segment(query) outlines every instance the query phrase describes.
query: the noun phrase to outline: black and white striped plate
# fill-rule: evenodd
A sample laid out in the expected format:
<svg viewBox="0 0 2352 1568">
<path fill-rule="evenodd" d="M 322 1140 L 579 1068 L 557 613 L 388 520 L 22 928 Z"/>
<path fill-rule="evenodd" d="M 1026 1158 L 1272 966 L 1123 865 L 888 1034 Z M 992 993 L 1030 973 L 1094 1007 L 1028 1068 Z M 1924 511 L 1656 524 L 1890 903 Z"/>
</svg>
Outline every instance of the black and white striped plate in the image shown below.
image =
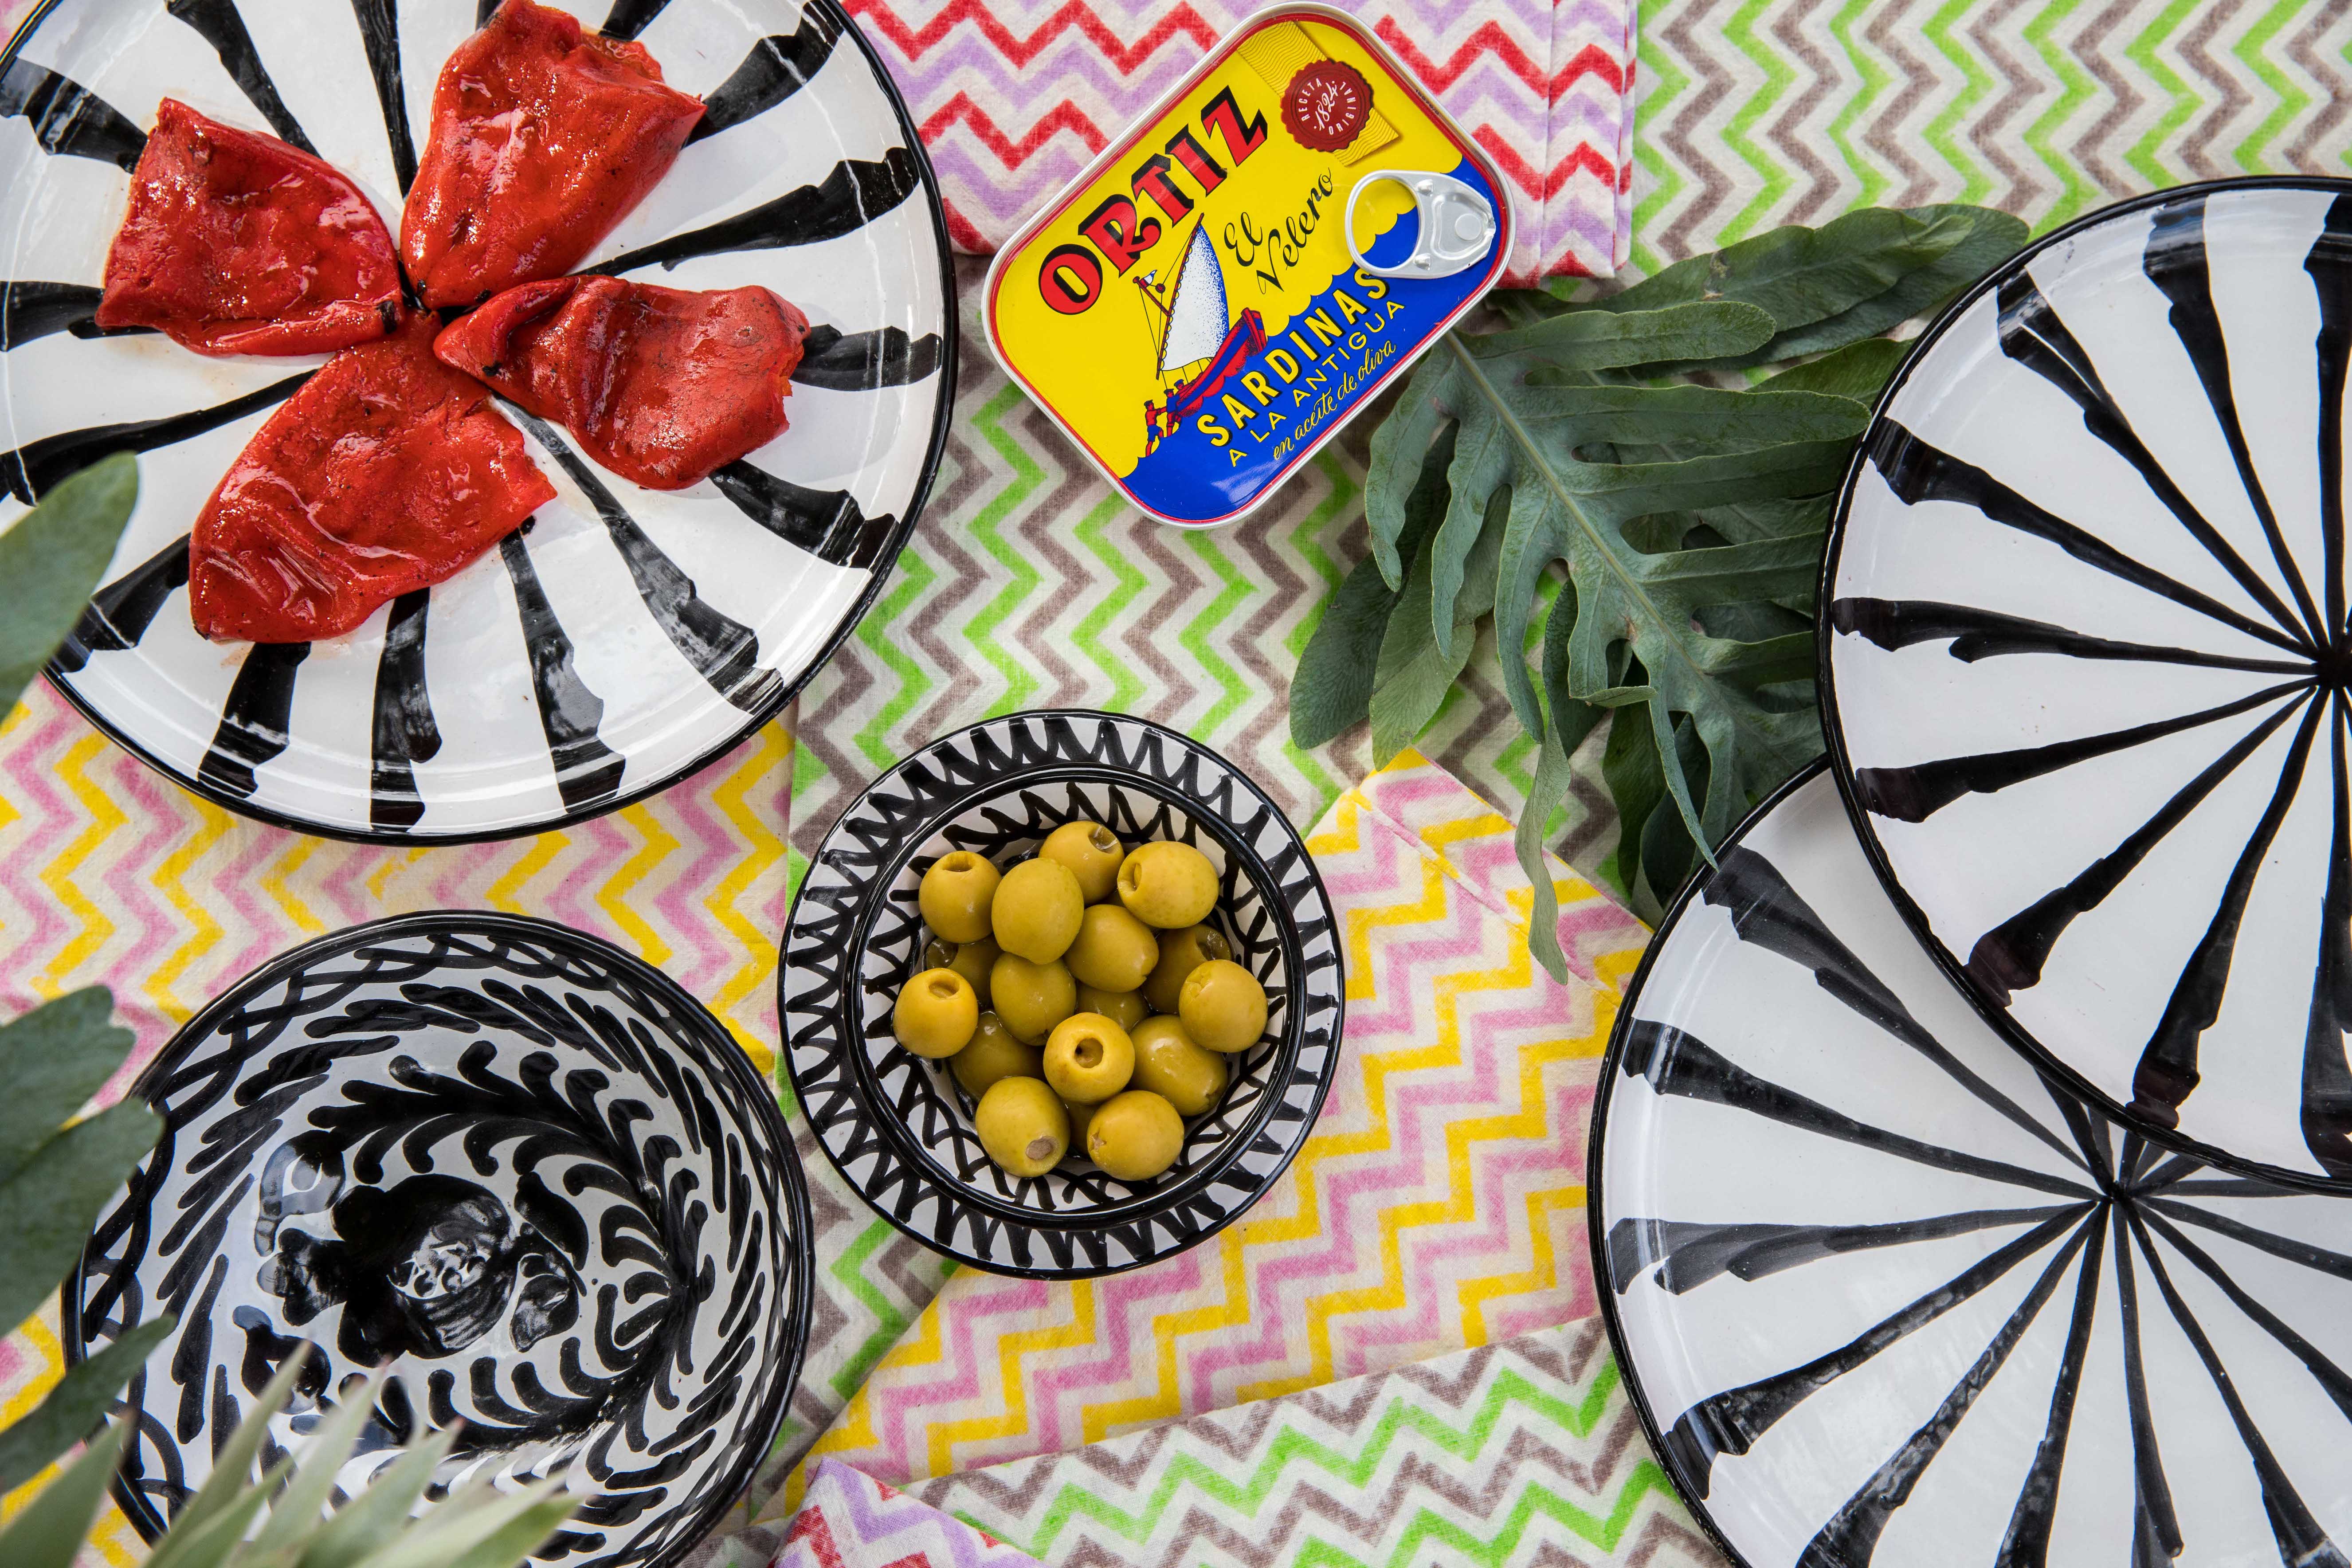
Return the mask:
<svg viewBox="0 0 2352 1568">
<path fill-rule="evenodd" d="M 1677 1489 L 1736 1560 L 1750 1568 L 1937 1568 L 1952 1564 L 2344 1568 L 2352 1541 L 2352 1203 L 2214 1170 L 2109 1121 L 1998 1039 L 1895 919 L 1825 772 L 1818 764 L 1754 815 L 1661 925 L 1618 1017 L 1596 1106 L 1588 1186 L 1600 1292 L 1629 1391 Z"/>
<path fill-rule="evenodd" d="M 49 672 L 58 688 L 102 730 L 191 790 L 244 814 L 332 837 L 447 841 L 520 834 L 604 811 L 662 787 L 717 756 L 781 710 L 871 604 L 921 507 L 944 441 L 956 341 L 945 226 L 928 163 L 893 85 L 834 0 L 555 0 L 589 26 L 646 44 L 675 86 L 706 97 L 708 116 L 667 176 L 592 258 L 592 268 L 688 289 L 766 285 L 802 307 L 814 328 L 779 439 L 683 492 L 650 492 L 594 467 L 551 426 L 515 416 L 559 496 L 528 528 L 441 585 L 401 598 L 344 638 L 284 647 L 207 643 L 191 627 L 184 592 L 187 529 L 242 445 L 320 359 L 205 359 L 152 333 L 97 336 L 89 321 L 136 158 L 162 96 L 310 147 L 367 191 L 395 232 L 442 61 L 492 6 L 491 0 L 46 0 L 9 45 L 0 88 L 0 479 L 12 493 L 0 523 L 73 468 L 126 446 L 142 453 L 142 497 L 95 608 Z"/>
<path fill-rule="evenodd" d="M 2187 187 L 2131 201 L 2052 235 L 1990 277 L 1931 331 L 1884 399 L 1849 479 L 1824 570 L 1822 671 L 1827 732 L 1854 821 L 1898 908 L 1994 1026 L 2113 1114 L 2203 1158 L 2287 1182 L 2352 1184 L 2352 790 L 2345 745 L 2352 662 L 2345 552 L 2344 398 L 2352 340 L 2352 183 L 2262 179 Z"/>
</svg>

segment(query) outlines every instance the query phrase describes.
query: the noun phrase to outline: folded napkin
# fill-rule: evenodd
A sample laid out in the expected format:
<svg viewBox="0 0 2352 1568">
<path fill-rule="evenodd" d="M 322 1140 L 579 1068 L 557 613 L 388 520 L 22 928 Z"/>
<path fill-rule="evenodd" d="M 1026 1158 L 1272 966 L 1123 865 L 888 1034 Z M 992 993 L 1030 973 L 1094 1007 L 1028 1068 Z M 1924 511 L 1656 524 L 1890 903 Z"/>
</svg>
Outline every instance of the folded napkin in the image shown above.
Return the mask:
<svg viewBox="0 0 2352 1568">
<path fill-rule="evenodd" d="M 803 1504 L 788 1528 L 771 1568 L 1039 1568 L 1034 1559 L 841 1464 L 827 1462 L 818 1465 Z"/>
<path fill-rule="evenodd" d="M 849 7 L 900 85 L 940 176 L 955 244 L 982 254 L 994 249 L 1254 8 L 1246 0 L 858 0 Z M 1635 0 L 1341 0 L 1460 122 L 1506 174 L 1519 226 L 1508 269 L 1521 280 L 1557 273 L 1608 277 L 1627 258 L 1630 238 Z"/>
<path fill-rule="evenodd" d="M 888 1353 L 814 1448 L 894 1483 L 1076 1447 L 1136 1427 L 1298 1391 L 1587 1317 L 1596 1307 L 1583 1226 L 1585 1133 L 1601 1051 L 1646 932 L 1610 898 L 1554 863 L 1571 981 L 1558 985 L 1528 961 L 1525 924 L 1533 892 L 1513 855 L 1511 824 L 1441 768 L 1411 752 L 1340 797 L 1308 841 L 1339 919 L 1349 970 L 1345 1051 L 1323 1115 L 1294 1164 L 1239 1222 L 1181 1256 L 1102 1280 L 1047 1283 L 960 1269 Z"/>
<path fill-rule="evenodd" d="M 1098 1568 L 1262 1568 L 1310 1563 L 1325 1568 L 1490 1568 L 1504 1563 L 1566 1568 L 1720 1568 L 1722 1560 L 1699 1534 L 1646 1447 L 1596 1318 L 1324 1387 L 1168 1424 L 1060 1455 L 1044 1456 L 919 1483 L 909 1494 L 1056 1564 Z"/>
</svg>

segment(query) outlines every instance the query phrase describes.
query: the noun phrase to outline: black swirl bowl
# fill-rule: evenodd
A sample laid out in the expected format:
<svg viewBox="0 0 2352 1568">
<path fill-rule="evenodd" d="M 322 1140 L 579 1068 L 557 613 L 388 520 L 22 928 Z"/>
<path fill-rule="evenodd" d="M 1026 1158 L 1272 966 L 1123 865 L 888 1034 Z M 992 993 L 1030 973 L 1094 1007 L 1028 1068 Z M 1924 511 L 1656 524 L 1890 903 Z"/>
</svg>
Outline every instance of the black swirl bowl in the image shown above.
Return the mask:
<svg viewBox="0 0 2352 1568">
<path fill-rule="evenodd" d="M 1223 757 L 1182 735 L 1139 719 L 1087 711 L 1048 710 L 992 720 L 937 740 L 883 775 L 843 813 L 814 856 L 792 910 L 779 969 L 780 1005 L 791 1083 L 828 1157 L 880 1215 L 922 1244 L 993 1273 L 1072 1279 L 1114 1274 L 1183 1251 L 1232 1222 L 1274 1182 L 1303 1144 L 1328 1089 L 1341 1036 L 1344 984 L 1339 947 L 1326 891 L 1300 837 L 1269 797 Z M 1204 852 L 1220 875 L 1217 923 L 1269 997 L 1267 1035 L 1234 1059 L 1224 1100 L 1191 1122 L 1176 1164 L 1150 1182 L 1121 1182 L 1076 1155 L 1041 1178 L 1014 1178 L 988 1160 L 972 1124 L 972 1103 L 946 1068 L 905 1051 L 892 1037 L 891 1010 L 898 988 L 920 969 L 924 933 L 917 903 L 920 876 L 941 854 L 967 849 L 1005 867 L 1033 853 L 1050 830 L 1075 818 L 1102 822 L 1128 844 L 1180 839 Z"/>
<path fill-rule="evenodd" d="M 122 1395 L 136 1426 L 115 1495 L 151 1541 L 206 1479 L 216 1445 L 298 1345 L 312 1346 L 311 1370 L 273 1426 L 265 1463 L 317 1423 L 321 1406 L 380 1363 L 394 1369 L 343 1485 L 355 1489 L 417 1428 L 462 1428 L 434 1493 L 483 1477 L 509 1489 L 562 1472 L 585 1500 L 573 1523 L 533 1561 L 563 1568 L 666 1568 L 694 1548 L 734 1500 L 775 1438 L 800 1365 L 812 1310 L 811 1218 L 798 1160 L 772 1090 L 723 1027 L 676 984 L 617 948 L 547 921 L 473 912 L 408 915 L 352 929 L 298 948 L 243 979 L 183 1028 L 133 1086 L 164 1117 L 163 1137 L 98 1224 L 63 1300 L 66 1355 L 78 1363 L 159 1314 L 178 1321 Z"/>
</svg>

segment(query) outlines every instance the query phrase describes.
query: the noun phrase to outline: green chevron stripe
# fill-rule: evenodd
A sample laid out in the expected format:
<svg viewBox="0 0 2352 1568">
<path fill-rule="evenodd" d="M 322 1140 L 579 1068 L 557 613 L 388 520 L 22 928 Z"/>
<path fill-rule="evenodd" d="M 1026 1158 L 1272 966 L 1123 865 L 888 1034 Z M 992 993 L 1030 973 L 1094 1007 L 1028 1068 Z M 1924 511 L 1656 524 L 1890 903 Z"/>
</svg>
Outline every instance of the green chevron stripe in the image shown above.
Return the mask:
<svg viewBox="0 0 2352 1568">
<path fill-rule="evenodd" d="M 1854 142 L 1853 129 L 1870 108 L 1879 100 L 1893 79 L 1892 75 L 1855 41 L 1854 24 L 1864 16 L 1866 7 L 1875 7 L 1881 0 L 1845 0 L 1832 22 L 1832 35 L 1837 38 L 1859 80 L 1858 89 L 1843 103 L 1827 129 L 1847 167 L 1860 184 L 1856 206 L 1880 204 L 1893 181 L 1879 165 L 1862 155 Z"/>
<path fill-rule="evenodd" d="M 1146 591 L 1147 580 L 1108 534 L 1108 525 L 1127 508 L 1119 496 L 1108 493 L 1081 521 L 1075 531 L 1076 538 L 1103 564 L 1118 586 L 1080 622 L 1073 640 L 1077 648 L 1112 676 L 1114 684 L 1104 706 L 1115 710 L 1131 710 L 1144 689 L 1144 680 L 1112 647 L 1109 637 L 1123 614 Z"/>
<path fill-rule="evenodd" d="M 2182 20 L 2209 0 L 2173 0 L 2127 46 L 2126 53 L 2170 100 L 2168 107 L 2126 154 L 2134 170 L 2152 185 L 2176 183 L 2183 174 L 2166 166 L 2158 155 L 2163 143 L 2201 107 L 2198 94 L 2160 57 L 2158 50 Z"/>
<path fill-rule="evenodd" d="M 2231 153 L 2233 160 L 2243 173 L 2261 173 L 2271 167 L 2264 154 L 2284 128 L 2311 105 L 2312 98 L 2277 63 L 2268 52 L 2274 39 L 2301 8 L 2299 0 L 2278 0 L 2233 47 L 2231 56 L 2253 73 L 2278 99 L 2269 112 Z"/>
</svg>

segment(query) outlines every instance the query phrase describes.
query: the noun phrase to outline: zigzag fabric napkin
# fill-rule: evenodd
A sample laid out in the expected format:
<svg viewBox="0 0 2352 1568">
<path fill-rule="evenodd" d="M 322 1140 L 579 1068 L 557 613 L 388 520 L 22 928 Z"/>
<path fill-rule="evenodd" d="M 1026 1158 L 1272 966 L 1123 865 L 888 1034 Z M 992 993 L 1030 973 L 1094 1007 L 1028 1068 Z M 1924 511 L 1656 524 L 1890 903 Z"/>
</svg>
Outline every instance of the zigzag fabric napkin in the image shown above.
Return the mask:
<svg viewBox="0 0 2352 1568">
<path fill-rule="evenodd" d="M 909 1494 L 1063 1568 L 1261 1568 L 1310 1563 L 1321 1568 L 1721 1568 L 1646 1448 L 1596 1318 L 1314 1390 L 1171 1423 L 1071 1452 L 992 1467 L 919 1483 Z"/>
<path fill-rule="evenodd" d="M 1255 7 L 1248 0 L 850 0 L 849 7 L 902 88 L 940 178 L 953 240 L 967 251 L 992 252 Z M 1630 240 L 1635 0 L 1339 0 L 1380 37 L 1505 173 L 1519 226 L 1508 269 L 1520 280 L 1557 274 L 1609 277 L 1626 259 Z"/>
<path fill-rule="evenodd" d="M 771 1568 L 1040 1568 L 1034 1559 L 841 1464 L 827 1461 L 817 1466 L 803 1503 L 790 1526 Z"/>
<path fill-rule="evenodd" d="M 1443 769 L 1410 752 L 1339 799 L 1308 841 L 1341 921 L 1348 966 L 1347 1052 L 1320 1121 L 1293 1165 L 1240 1222 L 1181 1256 L 1105 1280 L 1043 1283 L 960 1269 L 876 1370 L 814 1448 L 893 1483 L 1077 1447 L 1139 1426 L 1315 1387 L 1589 1316 L 1596 1309 L 1583 1218 L 1585 1133 L 1600 1053 L 1646 933 L 1631 914 L 1555 863 L 1571 983 L 1557 985 L 1529 963 L 1524 932 L 1533 890 L 1514 858 L 1511 824 Z"/>
</svg>

